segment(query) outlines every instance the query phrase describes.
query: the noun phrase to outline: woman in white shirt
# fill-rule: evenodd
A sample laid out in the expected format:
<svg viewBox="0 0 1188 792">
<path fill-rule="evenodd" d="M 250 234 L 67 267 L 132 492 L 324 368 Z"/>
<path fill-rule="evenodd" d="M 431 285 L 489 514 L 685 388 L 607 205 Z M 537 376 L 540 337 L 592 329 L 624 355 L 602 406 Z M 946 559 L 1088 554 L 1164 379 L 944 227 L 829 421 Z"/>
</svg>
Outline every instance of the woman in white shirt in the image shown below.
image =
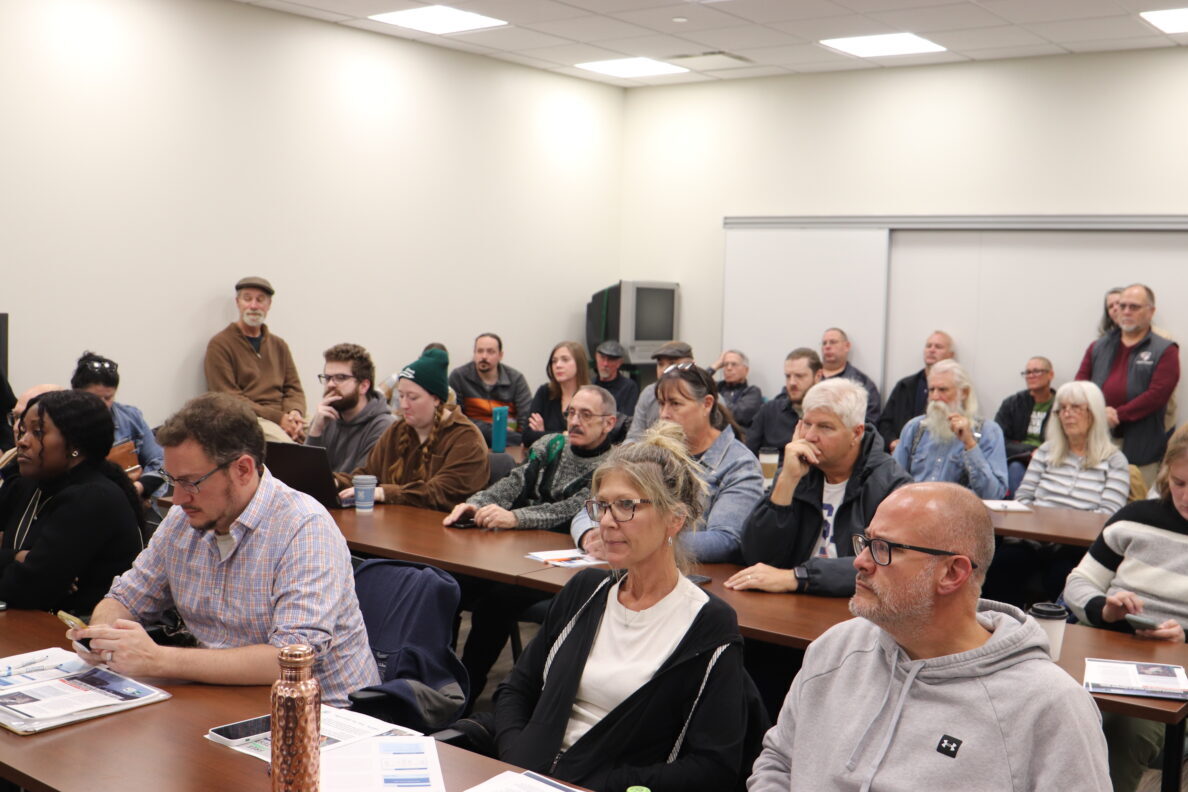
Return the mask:
<svg viewBox="0 0 1188 792">
<path fill-rule="evenodd" d="M 586 570 L 576 575 L 554 599 L 543 627 L 495 695 L 496 744 L 502 760 L 593 789 L 619 792 L 633 785 L 690 792 L 719 792 L 741 786 L 757 750 L 767 716 L 742 665 L 742 647 L 734 611 L 718 598 L 703 591 L 682 574 L 682 547 L 677 537 L 701 518 L 704 485 L 678 426 L 662 420 L 639 443 L 618 447 L 594 475 L 588 510 L 597 523 L 612 571 Z"/>
</svg>

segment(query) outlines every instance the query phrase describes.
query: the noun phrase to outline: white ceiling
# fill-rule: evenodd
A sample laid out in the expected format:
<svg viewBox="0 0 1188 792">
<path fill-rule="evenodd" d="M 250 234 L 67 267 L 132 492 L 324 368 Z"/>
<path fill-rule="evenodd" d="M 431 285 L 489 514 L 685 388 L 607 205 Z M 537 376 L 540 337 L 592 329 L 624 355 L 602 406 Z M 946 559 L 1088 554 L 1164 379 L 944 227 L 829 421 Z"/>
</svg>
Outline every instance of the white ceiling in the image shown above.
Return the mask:
<svg viewBox="0 0 1188 792">
<path fill-rule="evenodd" d="M 370 15 L 435 4 L 405 0 L 235 0 L 241 2 L 617 85 L 631 86 L 1046 55 L 1187 45 L 1188 35 L 1165 35 L 1144 21 L 1137 12 L 1187 6 L 1188 0 L 440 0 L 444 4 L 508 21 L 505 27 L 443 36 L 412 31 L 367 19 Z M 905 31 L 919 34 L 949 49 L 946 53 L 866 59 L 843 55 L 816 43 L 820 39 Z M 688 74 L 628 80 L 606 77 L 572 67 L 577 63 L 640 55 L 680 63 L 679 57 L 725 52 L 734 59 L 708 58 Z"/>
</svg>

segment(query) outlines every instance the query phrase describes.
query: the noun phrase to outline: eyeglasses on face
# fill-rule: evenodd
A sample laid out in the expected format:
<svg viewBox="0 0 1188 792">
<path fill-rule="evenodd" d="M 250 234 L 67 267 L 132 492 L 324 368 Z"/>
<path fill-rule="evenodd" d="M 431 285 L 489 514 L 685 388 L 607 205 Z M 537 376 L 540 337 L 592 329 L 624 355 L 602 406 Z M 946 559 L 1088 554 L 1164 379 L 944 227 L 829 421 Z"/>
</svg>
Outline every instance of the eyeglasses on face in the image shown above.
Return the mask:
<svg viewBox="0 0 1188 792">
<path fill-rule="evenodd" d="M 958 556 L 963 554 L 955 552 L 894 542 L 880 538 L 871 538 L 864 535 L 854 534 L 852 538 L 855 555 L 860 555 L 862 551 L 869 548 L 873 559 L 877 565 L 886 566 L 891 564 L 893 548 L 911 550 L 937 556 Z M 976 570 L 979 566 L 971 560 L 971 567 Z"/>
<path fill-rule="evenodd" d="M 228 467 L 232 462 L 227 462 L 217 466 L 206 474 L 192 481 L 176 478 L 163 469 L 159 473 L 166 483 L 191 495 L 195 495 L 199 493 L 200 489 L 200 485 L 220 470 Z"/>
<path fill-rule="evenodd" d="M 600 522 L 602 517 L 609 511 L 614 519 L 619 522 L 626 522 L 633 519 L 637 507 L 641 504 L 652 504 L 650 499 L 620 499 L 612 501 L 585 500 L 585 508 L 588 516 L 596 522 Z"/>
<path fill-rule="evenodd" d="M 1057 409 L 1057 413 L 1079 414 L 1087 412 L 1088 408 L 1086 404 L 1063 404 Z"/>
<path fill-rule="evenodd" d="M 1033 369 L 1026 369 L 1020 372 L 1021 375 L 1025 377 L 1030 376 L 1037 376 L 1045 374 L 1049 372 L 1049 369 L 1039 368 L 1035 368 Z"/>
<path fill-rule="evenodd" d="M 328 374 L 318 374 L 317 378 L 320 383 L 324 385 L 332 381 L 336 384 L 342 384 L 352 379 L 357 379 L 352 374 Z"/>
<path fill-rule="evenodd" d="M 577 409 L 570 407 L 565 410 L 564 415 L 567 420 L 572 420 L 575 416 L 583 423 L 589 422 L 595 418 L 599 418 L 608 417 L 608 414 L 603 414 L 595 413 L 587 409 Z"/>
</svg>

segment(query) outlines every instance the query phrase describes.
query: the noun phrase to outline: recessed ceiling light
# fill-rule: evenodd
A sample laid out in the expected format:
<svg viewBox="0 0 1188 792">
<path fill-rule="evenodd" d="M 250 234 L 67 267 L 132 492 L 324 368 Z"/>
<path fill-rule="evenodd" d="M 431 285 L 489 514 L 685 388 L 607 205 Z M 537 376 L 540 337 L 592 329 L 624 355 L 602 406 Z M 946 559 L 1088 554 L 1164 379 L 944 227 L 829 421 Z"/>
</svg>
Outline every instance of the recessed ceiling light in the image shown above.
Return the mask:
<svg viewBox="0 0 1188 792">
<path fill-rule="evenodd" d="M 945 51 L 945 48 L 912 33 L 897 33 L 828 39 L 818 42 L 829 48 L 860 57 L 875 57 L 940 52 Z"/>
<path fill-rule="evenodd" d="M 664 75 L 688 72 L 688 69 L 645 57 L 636 57 L 575 64 L 577 68 L 616 77 L 625 78 Z"/>
<path fill-rule="evenodd" d="M 688 18 L 684 17 L 678 16 L 672 18 L 672 22 L 677 23 L 684 23 L 688 22 Z"/>
<path fill-rule="evenodd" d="M 435 5 L 369 16 L 373 20 L 405 28 L 433 34 L 448 34 L 507 25 L 505 21 L 475 13 L 439 5 Z"/>
<path fill-rule="evenodd" d="M 1141 12 L 1140 16 L 1163 32 L 1169 34 L 1184 33 L 1188 32 L 1188 8 L 1162 10 Z"/>
</svg>

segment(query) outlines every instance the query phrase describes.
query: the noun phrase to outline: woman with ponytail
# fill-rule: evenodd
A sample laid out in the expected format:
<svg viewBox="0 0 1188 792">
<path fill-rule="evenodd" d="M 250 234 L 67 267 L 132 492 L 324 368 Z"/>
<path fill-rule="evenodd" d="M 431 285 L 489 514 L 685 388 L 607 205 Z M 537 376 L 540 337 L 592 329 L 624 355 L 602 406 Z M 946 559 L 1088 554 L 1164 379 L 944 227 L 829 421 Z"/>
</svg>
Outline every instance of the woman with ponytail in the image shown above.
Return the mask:
<svg viewBox="0 0 1188 792">
<path fill-rule="evenodd" d="M 5 532 L 0 546 L 0 598 L 11 607 L 44 610 L 61 609 L 87 616 L 111 585 L 112 578 L 128 570 L 142 547 L 143 514 L 138 494 L 122 469 L 105 459 L 113 444 L 114 426 L 110 411 L 99 397 L 82 391 L 52 391 L 31 399 L 18 423 L 17 456 L 20 476 L 0 490 L 0 524 Z"/>
<path fill-rule="evenodd" d="M 495 740 L 499 759 L 595 790 L 613 792 L 639 785 L 655 790 L 728 792 L 742 787 L 766 725 L 766 715 L 744 668 L 735 612 L 719 598 L 700 589 L 685 576 L 688 559 L 681 540 L 702 518 L 706 488 L 700 465 L 691 456 L 679 425 L 661 420 L 639 442 L 615 448 L 595 472 L 585 511 L 595 520 L 611 570 L 585 570 L 574 577 L 553 600 L 541 629 L 495 694 Z"/>
<path fill-rule="evenodd" d="M 708 563 L 741 562 L 741 531 L 747 517 L 762 497 L 763 481 L 761 469 L 756 458 L 739 439 L 741 431 L 727 408 L 721 401 L 711 375 L 691 362 L 668 367 L 657 383 L 656 394 L 661 419 L 675 422 L 683 430 L 689 454 L 699 463 L 700 474 L 707 488 L 704 526 L 685 537 L 685 545 L 697 561 Z M 571 524 L 572 533 L 580 548 L 601 558 L 603 553 L 593 521 L 580 512 Z"/>
<path fill-rule="evenodd" d="M 401 504 L 445 511 L 487 486 L 489 475 L 488 449 L 481 433 L 459 409 L 444 406 L 449 396 L 447 355 L 443 350 L 427 348 L 420 358 L 407 366 L 399 373 L 397 387 L 403 419 L 389 427 L 374 446 L 365 464 L 348 474 L 335 474 L 339 485 L 348 488 L 340 494 L 345 499 L 353 495 L 349 480 L 356 474 L 369 474 L 377 477 L 375 502 Z"/>
</svg>

